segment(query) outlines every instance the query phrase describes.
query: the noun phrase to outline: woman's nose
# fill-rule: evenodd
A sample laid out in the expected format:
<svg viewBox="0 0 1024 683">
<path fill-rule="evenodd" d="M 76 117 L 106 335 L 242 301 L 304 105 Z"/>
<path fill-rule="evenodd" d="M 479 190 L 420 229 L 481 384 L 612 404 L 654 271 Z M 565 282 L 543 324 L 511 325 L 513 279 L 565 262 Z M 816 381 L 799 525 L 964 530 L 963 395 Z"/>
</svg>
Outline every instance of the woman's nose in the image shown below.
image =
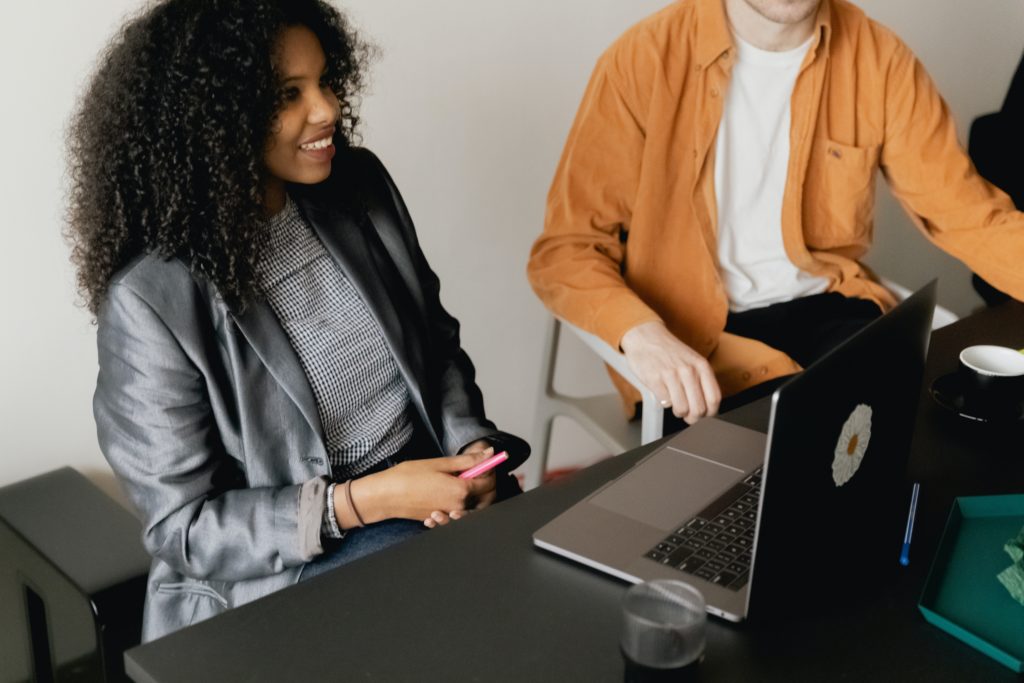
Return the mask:
<svg viewBox="0 0 1024 683">
<path fill-rule="evenodd" d="M 337 119 L 339 115 L 338 101 L 336 97 L 332 92 L 326 91 L 320 91 L 314 98 L 311 104 L 309 115 L 309 122 L 316 125 L 333 124 Z"/>
</svg>

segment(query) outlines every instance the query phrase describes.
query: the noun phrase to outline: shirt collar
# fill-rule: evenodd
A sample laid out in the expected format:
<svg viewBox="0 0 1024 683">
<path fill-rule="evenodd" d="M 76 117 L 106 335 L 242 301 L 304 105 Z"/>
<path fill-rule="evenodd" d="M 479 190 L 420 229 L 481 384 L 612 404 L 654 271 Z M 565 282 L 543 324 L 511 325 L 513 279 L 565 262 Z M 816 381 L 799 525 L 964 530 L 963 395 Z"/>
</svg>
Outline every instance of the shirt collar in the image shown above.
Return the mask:
<svg viewBox="0 0 1024 683">
<path fill-rule="evenodd" d="M 723 0 L 696 0 L 698 27 L 696 32 L 697 40 L 696 56 L 700 67 L 706 68 L 733 47 L 732 33 L 727 19 Z M 823 0 L 820 4 L 815 23 L 816 36 L 810 49 L 816 54 L 821 47 L 827 55 L 832 30 L 831 15 L 831 0 Z"/>
</svg>

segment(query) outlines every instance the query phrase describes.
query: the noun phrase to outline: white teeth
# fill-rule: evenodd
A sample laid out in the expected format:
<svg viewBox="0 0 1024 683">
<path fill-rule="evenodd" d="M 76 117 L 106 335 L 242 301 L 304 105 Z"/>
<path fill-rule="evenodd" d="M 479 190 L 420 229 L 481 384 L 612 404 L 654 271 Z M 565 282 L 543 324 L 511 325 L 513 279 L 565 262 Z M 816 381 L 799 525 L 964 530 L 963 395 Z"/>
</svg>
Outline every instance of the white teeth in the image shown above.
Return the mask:
<svg viewBox="0 0 1024 683">
<path fill-rule="evenodd" d="M 329 136 L 320 140 L 305 144 L 300 146 L 301 149 L 309 151 L 324 149 L 332 144 L 332 137 Z"/>
</svg>

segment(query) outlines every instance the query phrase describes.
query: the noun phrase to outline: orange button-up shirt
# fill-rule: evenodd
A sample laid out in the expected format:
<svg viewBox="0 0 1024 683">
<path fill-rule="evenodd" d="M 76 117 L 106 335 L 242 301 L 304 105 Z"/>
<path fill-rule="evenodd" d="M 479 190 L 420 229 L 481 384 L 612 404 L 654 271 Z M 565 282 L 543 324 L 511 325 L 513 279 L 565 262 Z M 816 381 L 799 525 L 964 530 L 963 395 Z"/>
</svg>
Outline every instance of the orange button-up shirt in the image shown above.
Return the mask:
<svg viewBox="0 0 1024 683">
<path fill-rule="evenodd" d="M 758 342 L 723 332 L 729 303 L 718 272 L 714 175 L 715 140 L 735 52 L 722 0 L 680 0 L 630 29 L 600 57 L 573 124 L 548 197 L 545 228 L 532 250 L 527 272 L 535 292 L 555 314 L 600 337 L 617 349 L 624 333 L 641 323 L 660 319 L 678 338 L 708 357 L 726 396 L 764 380 L 800 369 L 787 355 Z M 959 144 L 951 114 L 919 62 L 898 37 L 843 0 L 824 0 L 818 12 L 812 44 L 802 65 L 791 98 L 790 155 L 781 221 L 785 250 L 795 266 L 830 280 L 830 290 L 892 306 L 894 299 L 859 262 L 872 242 L 875 174 L 880 167 L 895 194 L 927 237 L 1001 290 L 1024 300 L 1024 214 L 1017 212 L 1008 196 L 982 179 Z M 629 410 L 640 396 L 620 378 L 614 377 Z"/>
</svg>

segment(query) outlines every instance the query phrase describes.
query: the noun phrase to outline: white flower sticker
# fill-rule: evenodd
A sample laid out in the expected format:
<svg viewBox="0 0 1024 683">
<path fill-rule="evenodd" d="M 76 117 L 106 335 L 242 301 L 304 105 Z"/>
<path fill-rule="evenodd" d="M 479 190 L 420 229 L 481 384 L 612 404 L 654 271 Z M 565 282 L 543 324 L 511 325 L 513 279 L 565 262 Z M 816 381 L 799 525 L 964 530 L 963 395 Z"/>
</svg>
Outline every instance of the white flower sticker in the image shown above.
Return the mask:
<svg viewBox="0 0 1024 683">
<path fill-rule="evenodd" d="M 832 475 L 837 487 L 842 486 L 850 480 L 857 471 L 868 447 L 871 435 L 871 424 L 872 410 L 870 406 L 859 403 L 843 425 L 842 431 L 836 446 L 832 466 Z"/>
</svg>

